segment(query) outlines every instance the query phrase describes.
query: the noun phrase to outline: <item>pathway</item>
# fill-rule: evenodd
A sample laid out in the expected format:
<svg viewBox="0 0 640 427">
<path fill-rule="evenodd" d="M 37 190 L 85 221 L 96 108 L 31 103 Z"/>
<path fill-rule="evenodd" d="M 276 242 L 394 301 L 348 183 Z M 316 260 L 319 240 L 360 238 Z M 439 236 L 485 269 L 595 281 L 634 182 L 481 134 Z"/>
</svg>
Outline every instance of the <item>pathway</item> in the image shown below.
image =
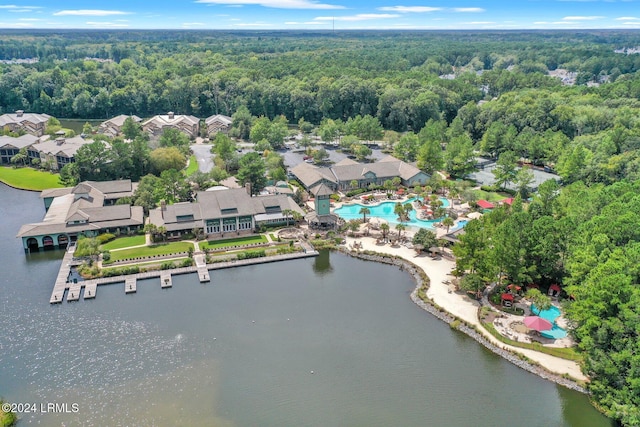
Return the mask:
<svg viewBox="0 0 640 427">
<path fill-rule="evenodd" d="M 479 303 L 463 295 L 453 292 L 449 293 L 449 287 L 445 282 L 451 278 L 450 273 L 455 268 L 455 262 L 444 258 L 434 259 L 425 255 L 417 256 L 415 250 L 404 247 L 392 247 L 388 245 L 377 245 L 374 238 L 368 237 L 354 239 L 347 236 L 347 247 L 357 241 L 362 245 L 362 249 L 399 256 L 417 265 L 426 273 L 430 280 L 430 285 L 427 295 L 433 302 L 455 316 L 475 326 L 488 339 L 497 346 L 523 355 L 543 366 L 550 371 L 560 375 L 567 374 L 576 380 L 587 381 L 586 377 L 581 371 L 578 363 L 532 350 L 509 346 L 499 341 L 485 330 L 481 325 L 477 315 Z"/>
</svg>

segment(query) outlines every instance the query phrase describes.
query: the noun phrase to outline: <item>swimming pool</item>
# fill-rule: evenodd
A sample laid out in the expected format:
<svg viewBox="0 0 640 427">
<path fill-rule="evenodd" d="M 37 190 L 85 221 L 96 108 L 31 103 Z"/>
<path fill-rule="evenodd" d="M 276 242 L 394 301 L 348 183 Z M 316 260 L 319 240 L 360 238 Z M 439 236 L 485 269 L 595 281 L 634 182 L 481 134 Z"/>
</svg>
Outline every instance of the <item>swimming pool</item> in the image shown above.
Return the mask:
<svg viewBox="0 0 640 427">
<path fill-rule="evenodd" d="M 375 217 L 386 220 L 389 224 L 394 225 L 399 223 L 397 216 L 393 211 L 397 202 L 390 202 L 383 202 L 377 205 L 348 204 L 334 210 L 334 213 L 346 220 L 356 219 L 360 219 L 364 216 L 360 213 L 360 209 L 364 207 L 368 208 L 371 212 L 366 217 Z M 405 225 L 426 228 L 434 228 L 433 224 L 440 221 L 440 219 L 428 220 L 424 220 L 417 218 L 417 212 L 414 210 L 409 213 L 409 221 L 404 223 Z M 449 207 L 449 201 L 445 198 L 440 198 L 444 208 Z M 458 225 L 451 230 L 463 227 L 467 221 L 460 221 Z M 411 203 L 417 199 L 411 198 L 402 204 Z"/>
<path fill-rule="evenodd" d="M 539 310 L 536 306 L 532 304 L 531 309 L 532 313 L 541 317 L 547 320 L 553 324 L 553 328 L 550 330 L 540 332 L 541 336 L 552 339 L 556 339 L 563 338 L 567 336 L 566 330 L 556 325 L 555 321 L 561 314 L 560 308 L 553 306 L 546 310 Z"/>
<path fill-rule="evenodd" d="M 549 309 L 540 311 L 536 306 L 532 304 L 531 310 L 534 314 L 547 320 L 553 324 L 557 318 L 561 315 L 560 309 L 555 306 L 551 306 Z"/>
</svg>

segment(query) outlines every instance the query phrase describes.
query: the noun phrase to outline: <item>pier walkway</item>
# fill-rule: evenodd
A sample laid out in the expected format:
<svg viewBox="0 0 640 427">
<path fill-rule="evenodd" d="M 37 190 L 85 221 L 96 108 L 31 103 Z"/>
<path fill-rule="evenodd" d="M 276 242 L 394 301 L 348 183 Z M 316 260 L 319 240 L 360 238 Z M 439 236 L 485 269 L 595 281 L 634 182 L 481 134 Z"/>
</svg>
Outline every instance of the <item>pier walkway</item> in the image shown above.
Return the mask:
<svg viewBox="0 0 640 427">
<path fill-rule="evenodd" d="M 162 289 L 172 287 L 172 275 L 197 273 L 201 283 L 210 282 L 210 271 L 221 269 L 299 259 L 317 256 L 319 253 L 308 244 L 302 244 L 304 252 L 276 255 L 265 257 L 240 260 L 233 260 L 209 264 L 205 264 L 204 254 L 194 256 L 196 262 L 195 266 L 177 268 L 169 270 L 155 270 L 134 274 L 93 279 L 73 283 L 68 281 L 70 270 L 74 264 L 72 251 L 65 253 L 50 299 L 50 303 L 61 303 L 65 298 L 65 292 L 67 301 L 79 301 L 84 289 L 83 299 L 94 299 L 96 295 L 98 286 L 117 283 L 125 283 L 125 293 L 135 293 L 137 289 L 137 280 L 159 278 Z"/>
</svg>

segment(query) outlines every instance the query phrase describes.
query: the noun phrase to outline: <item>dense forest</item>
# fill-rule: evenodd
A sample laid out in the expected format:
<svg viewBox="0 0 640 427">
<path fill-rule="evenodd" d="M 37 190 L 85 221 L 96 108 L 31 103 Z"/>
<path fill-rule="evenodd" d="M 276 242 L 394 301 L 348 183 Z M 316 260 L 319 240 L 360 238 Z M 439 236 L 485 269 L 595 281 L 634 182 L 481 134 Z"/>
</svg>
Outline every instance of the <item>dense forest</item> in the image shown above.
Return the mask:
<svg viewBox="0 0 640 427">
<path fill-rule="evenodd" d="M 384 137 L 396 157 L 416 163 L 427 172 L 443 169 L 455 177 L 463 177 L 474 168 L 471 159 L 479 153 L 497 160 L 496 178 L 501 186 L 518 181 L 516 161 L 548 166 L 559 173 L 563 184 L 550 181 L 540 186 L 531 200 L 518 196 L 515 203 L 469 223 L 459 245 L 455 247 L 459 270 L 469 272 L 463 286 L 481 288 L 500 273 L 512 283 L 562 283 L 571 297 L 565 310 L 576 327 L 573 333 L 585 357 L 584 370 L 592 378 L 589 387 L 598 406 L 610 416 L 626 425 L 640 425 L 640 329 L 640 272 L 638 268 L 640 204 L 640 55 L 614 52 L 622 48 L 640 46 L 640 33 L 631 31 L 429 32 L 308 32 L 122 31 L 0 31 L 0 113 L 22 109 L 68 118 L 105 118 L 124 113 L 145 117 L 169 111 L 203 117 L 218 113 L 233 116 L 236 135 L 276 148 L 287 133 L 286 124 L 296 124 L 328 140 L 342 136 L 342 149 L 352 145 L 366 153 L 358 141 Z M 72 180 L 111 178 L 119 173 L 142 178 L 144 207 L 152 207 L 159 197 L 180 200 L 184 189 L 175 188 L 175 170 L 183 167 L 188 142 L 167 134 L 152 156 L 144 139 L 133 129 L 134 142 L 113 141 L 80 151 Z M 220 137 L 213 145 L 218 157 L 215 180 L 223 178 L 231 169 L 248 174 L 260 160 L 259 156 L 237 159 L 234 141 Z M 285 172 L 280 157 L 273 155 L 265 160 L 267 174 L 277 179 Z M 548 74 L 559 71 L 573 77 L 570 83 Z M 30 63 L 11 63 L 11 59 L 37 58 Z M 91 166 L 98 158 L 105 164 Z"/>
</svg>

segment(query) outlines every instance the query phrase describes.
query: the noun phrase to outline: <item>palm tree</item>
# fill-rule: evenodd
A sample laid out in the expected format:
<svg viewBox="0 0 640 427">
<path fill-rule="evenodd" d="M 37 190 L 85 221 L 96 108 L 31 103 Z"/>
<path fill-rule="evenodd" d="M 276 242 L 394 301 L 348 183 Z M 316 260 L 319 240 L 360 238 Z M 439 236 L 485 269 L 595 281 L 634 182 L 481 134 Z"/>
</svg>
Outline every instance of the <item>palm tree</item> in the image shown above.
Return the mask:
<svg viewBox="0 0 640 427">
<path fill-rule="evenodd" d="M 366 223 L 367 221 L 366 215 L 371 213 L 370 209 L 366 207 L 362 207 L 358 213 L 363 215 L 363 223 Z"/>
<path fill-rule="evenodd" d="M 394 214 L 396 214 L 402 223 L 405 213 L 405 211 L 403 205 L 399 202 L 395 204 L 394 209 Z"/>
<path fill-rule="evenodd" d="M 388 233 L 390 228 L 388 224 L 386 223 L 382 223 L 380 226 L 381 232 L 382 230 L 383 239 L 387 240 L 386 239 L 386 237 Z"/>
<path fill-rule="evenodd" d="M 293 213 L 294 212 L 290 209 L 283 209 L 282 211 L 282 215 L 286 218 L 285 219 L 288 226 L 290 223 L 289 218 Z"/>
<path fill-rule="evenodd" d="M 298 212 L 292 210 L 292 217 L 294 221 L 294 224 L 297 228 L 299 224 L 299 222 L 303 219 L 303 215 Z"/>
<path fill-rule="evenodd" d="M 447 217 L 443 219 L 442 224 L 443 225 L 446 227 L 446 231 L 448 234 L 450 227 L 454 225 L 454 220 L 450 217 L 447 216 Z"/>
<path fill-rule="evenodd" d="M 398 238 L 400 238 L 401 237 L 402 231 L 406 230 L 406 226 L 404 224 L 400 223 L 398 224 L 397 224 L 395 228 L 398 232 Z"/>
<path fill-rule="evenodd" d="M 409 216 L 410 212 L 414 210 L 412 205 L 411 203 L 407 203 L 403 205 L 404 215 L 404 219 L 407 221 L 409 221 Z"/>
</svg>

